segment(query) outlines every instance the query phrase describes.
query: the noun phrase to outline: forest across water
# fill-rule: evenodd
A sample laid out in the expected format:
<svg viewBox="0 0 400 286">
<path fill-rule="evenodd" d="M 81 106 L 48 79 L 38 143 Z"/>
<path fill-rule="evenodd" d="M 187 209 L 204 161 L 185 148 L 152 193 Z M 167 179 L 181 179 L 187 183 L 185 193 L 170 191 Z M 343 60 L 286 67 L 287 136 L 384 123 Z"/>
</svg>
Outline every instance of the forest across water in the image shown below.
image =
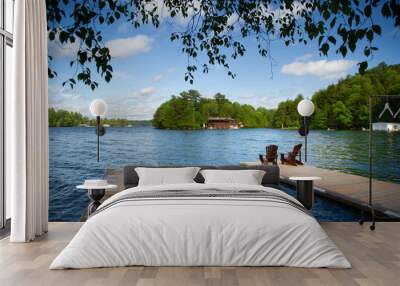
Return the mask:
<svg viewBox="0 0 400 286">
<path fill-rule="evenodd" d="M 300 127 L 300 117 L 297 111 L 297 105 L 304 97 L 300 94 L 294 99 L 289 99 L 279 103 L 276 109 L 268 109 L 261 107 L 255 108 L 251 105 L 232 102 L 225 95 L 218 93 L 212 98 L 203 97 L 196 89 L 182 92 L 177 96 L 172 96 L 171 99 L 161 105 L 154 114 L 153 125 L 161 129 L 201 129 L 210 117 L 230 117 L 241 123 L 244 127 L 251 128 L 277 128 L 296 129 Z M 325 89 L 315 92 L 311 99 L 316 107 L 311 120 L 311 129 L 336 129 L 340 130 L 353 129 L 358 130 L 368 127 L 368 95 L 400 95 L 400 65 L 388 65 L 382 63 L 367 71 L 362 75 L 358 74 L 350 76 L 340 80 L 335 84 L 330 85 Z"/>
<path fill-rule="evenodd" d="M 256 108 L 248 104 L 242 104 L 230 101 L 226 95 L 218 93 L 212 98 L 204 97 L 198 90 L 189 90 L 173 96 L 167 101 L 160 105 L 154 114 L 153 120 L 145 120 L 139 121 L 114 118 L 104 118 L 101 123 L 116 126 L 152 125 L 158 129 L 191 130 L 202 129 L 211 117 L 226 117 L 233 118 L 245 128 L 273 128 L 296 129 L 300 127 L 300 117 L 297 111 L 297 104 L 303 99 L 303 95 L 299 94 L 295 98 L 280 102 L 275 110 L 262 107 Z M 358 74 L 346 77 L 322 90 L 315 92 L 311 99 L 316 107 L 311 120 L 311 129 L 359 130 L 368 127 L 368 95 L 400 95 L 400 65 L 388 65 L 382 63 L 367 71 L 362 75 Z M 49 108 L 49 127 L 70 127 L 84 125 L 95 126 L 95 120 L 84 116 L 80 113 Z"/>
</svg>

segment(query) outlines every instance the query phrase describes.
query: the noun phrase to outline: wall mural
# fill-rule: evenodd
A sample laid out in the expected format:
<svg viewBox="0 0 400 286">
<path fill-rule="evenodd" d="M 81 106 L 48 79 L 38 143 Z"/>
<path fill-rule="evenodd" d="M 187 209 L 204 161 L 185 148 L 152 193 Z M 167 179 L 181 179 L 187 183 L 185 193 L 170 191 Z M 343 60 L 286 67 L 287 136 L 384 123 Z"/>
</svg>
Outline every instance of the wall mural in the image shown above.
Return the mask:
<svg viewBox="0 0 400 286">
<path fill-rule="evenodd" d="M 211 17 L 205 33 L 193 33 L 196 27 L 177 10 L 172 15 L 161 4 L 195 6 L 198 1 L 147 1 L 157 6 L 149 10 L 147 5 L 141 6 L 144 1 L 132 1 L 125 7 L 121 1 L 48 1 L 50 75 L 49 84 L 50 186 L 50 220 L 75 221 L 80 219 L 89 202 L 85 190 L 76 190 L 76 186 L 88 179 L 100 179 L 107 169 L 118 169 L 127 164 L 140 165 L 237 165 L 243 162 L 258 162 L 259 154 L 266 155 L 266 146 L 278 145 L 277 154 L 285 156 L 300 144 L 303 163 L 305 158 L 305 135 L 307 130 L 307 163 L 322 168 L 339 170 L 357 175 L 368 176 L 368 157 L 367 153 L 369 117 L 368 94 L 400 94 L 400 69 L 398 53 L 398 39 L 391 36 L 394 16 L 359 33 L 363 40 L 353 37 L 342 46 L 343 34 L 351 32 L 341 30 L 342 35 L 335 32 L 321 41 L 316 40 L 298 43 L 288 48 L 286 41 L 274 40 L 269 46 L 261 45 L 261 56 L 253 35 L 241 36 L 244 21 L 238 18 L 235 11 L 251 12 L 245 9 L 233 10 L 240 2 L 232 1 L 229 17 Z M 400 118 L 400 103 L 387 98 L 373 102 L 373 115 L 375 127 L 384 130 L 376 134 L 377 167 L 373 175 L 382 180 L 399 183 L 400 164 L 385 165 L 384 160 L 400 160 L 399 132 L 385 132 L 396 128 L 389 124 Z M 101 118 L 101 124 L 106 130 L 97 153 L 96 118 L 89 110 L 90 103 L 97 98 L 106 102 L 107 110 Z M 353 220 L 360 215 L 344 210 L 339 204 L 340 212 L 331 206 L 322 210 L 323 218 Z M 149 24 L 127 20 L 129 10 L 160 13 L 155 26 L 149 14 Z M 304 99 L 310 99 L 316 107 L 311 116 L 302 121 L 296 106 Z M 195 41 L 207 41 L 215 34 L 211 27 L 217 27 L 219 34 L 231 44 L 227 49 L 222 39 L 216 38 L 201 50 L 191 46 Z M 171 41 L 177 31 L 188 31 Z M 339 17 L 332 25 L 339 26 L 343 18 Z M 376 45 L 363 46 L 372 38 Z M 309 31 L 315 40 L 319 31 Z M 204 5 L 215 5 L 216 1 L 205 1 Z M 203 14 L 189 13 L 189 17 L 198 17 Z M 253 24 L 253 17 L 242 17 Z M 199 17 L 199 29 L 204 18 Z M 361 23 L 369 27 L 370 21 Z M 338 9 L 345 9 L 346 3 Z"/>
</svg>

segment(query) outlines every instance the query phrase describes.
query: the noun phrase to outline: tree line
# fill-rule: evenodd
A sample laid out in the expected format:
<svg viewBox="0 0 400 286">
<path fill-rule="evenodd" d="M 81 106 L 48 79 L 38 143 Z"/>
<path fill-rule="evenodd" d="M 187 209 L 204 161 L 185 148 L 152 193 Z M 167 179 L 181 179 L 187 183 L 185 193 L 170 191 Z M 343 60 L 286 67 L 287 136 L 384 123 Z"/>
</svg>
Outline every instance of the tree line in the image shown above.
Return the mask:
<svg viewBox="0 0 400 286">
<path fill-rule="evenodd" d="M 84 125 L 95 126 L 96 124 L 96 120 L 84 116 L 78 112 L 69 111 L 61 109 L 48 108 L 49 127 L 75 127 L 80 125 Z M 116 126 L 139 125 L 150 125 L 151 121 L 147 120 L 135 121 L 126 119 L 116 118 L 102 118 L 101 123 L 103 124 L 107 124 L 111 126 Z"/>
<path fill-rule="evenodd" d="M 156 128 L 167 129 L 201 129 L 210 117 L 230 117 L 241 123 L 247 128 L 284 128 L 295 129 L 300 127 L 300 117 L 297 111 L 297 105 L 304 97 L 300 94 L 294 99 L 289 99 L 279 103 L 276 109 L 256 108 L 250 105 L 229 101 L 224 94 L 218 93 L 212 98 L 203 97 L 196 89 L 182 92 L 177 96 L 173 95 L 171 99 L 161 105 L 154 114 L 153 124 Z M 362 75 L 358 74 L 341 79 L 335 84 L 330 85 L 325 89 L 319 90 L 311 97 L 315 107 L 315 111 L 311 119 L 311 129 L 359 129 L 368 127 L 368 95 L 400 95 L 400 65 L 387 66 L 384 62 L 369 70 Z M 373 104 L 383 104 L 378 102 Z"/>
<path fill-rule="evenodd" d="M 265 108 L 260 107 L 256 109 L 252 106 L 247 104 L 240 104 L 237 102 L 232 102 L 226 98 L 226 96 L 220 93 L 215 94 L 213 98 L 207 98 L 201 95 L 199 91 L 195 90 L 180 92 L 179 96 L 174 96 L 169 100 L 161 105 L 156 111 L 153 118 L 153 124 L 156 128 L 165 129 L 202 129 L 210 117 L 230 117 L 241 123 L 246 127 L 250 128 L 261 127 L 272 127 L 271 122 L 273 111 Z"/>
<path fill-rule="evenodd" d="M 289 99 L 279 103 L 276 109 L 269 109 L 261 107 L 256 108 L 248 104 L 242 104 L 230 101 L 224 94 L 218 93 L 212 98 L 203 97 L 198 90 L 183 91 L 177 96 L 173 95 L 171 99 L 160 105 L 153 117 L 153 121 L 132 121 L 125 119 L 102 119 L 102 123 L 114 126 L 139 125 L 148 125 L 153 124 L 156 128 L 165 129 L 183 129 L 190 130 L 203 128 L 210 117 L 231 117 L 246 128 L 284 128 L 295 129 L 300 127 L 300 117 L 297 111 L 297 105 L 304 97 L 300 94 L 294 99 Z M 374 68 L 368 70 L 362 75 L 358 74 L 344 78 L 322 90 L 317 91 L 312 97 L 315 107 L 315 111 L 311 119 L 311 129 L 359 129 L 368 127 L 368 95 L 400 95 L 400 65 L 388 65 L 382 63 Z M 95 126 L 95 119 L 91 119 L 77 112 L 73 112 L 60 109 L 49 108 L 49 127 L 77 126 L 84 124 Z M 374 106 L 373 111 L 377 112 L 382 109 L 384 102 L 373 102 Z"/>
<path fill-rule="evenodd" d="M 313 95 L 312 100 L 316 106 L 315 114 L 312 119 L 312 127 L 316 129 L 359 129 L 368 127 L 369 119 L 369 110 L 368 95 L 400 95 L 400 65 L 388 65 L 382 63 L 377 66 L 365 72 L 363 75 L 357 74 L 338 81 L 338 83 L 330 85 L 325 89 L 318 91 Z M 373 101 L 373 113 L 378 112 L 385 102 Z"/>
</svg>

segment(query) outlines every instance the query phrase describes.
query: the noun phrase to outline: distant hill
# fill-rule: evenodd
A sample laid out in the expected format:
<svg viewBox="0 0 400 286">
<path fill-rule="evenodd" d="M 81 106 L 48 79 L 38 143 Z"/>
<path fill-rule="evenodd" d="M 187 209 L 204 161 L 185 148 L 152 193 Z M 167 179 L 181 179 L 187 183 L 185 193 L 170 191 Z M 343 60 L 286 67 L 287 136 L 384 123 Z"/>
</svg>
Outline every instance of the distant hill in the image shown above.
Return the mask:
<svg viewBox="0 0 400 286">
<path fill-rule="evenodd" d="M 326 88 L 318 91 L 312 96 L 312 100 L 315 105 L 315 111 L 311 121 L 311 128 L 316 129 L 355 129 L 368 128 L 369 115 L 368 104 L 368 95 L 400 95 L 400 65 L 388 65 L 382 63 L 371 69 L 366 71 L 364 75 L 357 74 L 348 76 L 334 84 L 330 85 Z M 300 125 L 297 109 L 298 102 L 302 99 L 301 94 L 293 100 L 289 99 L 280 103 L 273 114 L 272 126 L 276 128 L 298 128 Z M 385 102 L 373 101 L 373 112 L 379 112 L 383 107 L 379 106 Z"/>
<path fill-rule="evenodd" d="M 336 129 L 359 129 L 368 127 L 368 95 L 400 95 L 400 65 L 388 65 L 382 63 L 377 66 L 365 72 L 364 75 L 357 74 L 352 76 L 348 76 L 344 79 L 340 80 L 335 84 L 330 85 L 325 89 L 318 91 L 313 95 L 312 100 L 316 106 L 316 110 L 312 120 L 312 127 L 319 129 L 333 128 Z M 374 104 L 382 104 L 382 102 L 374 102 Z M 380 108 L 374 108 L 374 110 L 380 110 Z"/>
<path fill-rule="evenodd" d="M 255 108 L 246 104 L 242 105 L 237 102 L 231 102 L 223 95 L 219 93 L 212 98 L 205 98 L 197 90 L 190 90 L 172 98 L 160 106 L 154 114 L 153 125 L 158 128 L 173 129 L 200 129 L 209 117 L 231 117 L 242 123 L 246 127 L 265 127 L 294 129 L 300 127 L 300 117 L 297 111 L 297 104 L 304 98 L 300 93 L 294 100 L 290 99 L 279 103 L 277 109 Z M 335 84 L 330 85 L 326 88 L 318 91 L 311 97 L 316 108 L 310 126 L 315 129 L 359 129 L 368 127 L 368 95 L 396 95 L 400 94 L 400 65 L 388 65 L 382 63 L 367 71 L 364 75 L 356 74 L 340 80 Z"/>
</svg>

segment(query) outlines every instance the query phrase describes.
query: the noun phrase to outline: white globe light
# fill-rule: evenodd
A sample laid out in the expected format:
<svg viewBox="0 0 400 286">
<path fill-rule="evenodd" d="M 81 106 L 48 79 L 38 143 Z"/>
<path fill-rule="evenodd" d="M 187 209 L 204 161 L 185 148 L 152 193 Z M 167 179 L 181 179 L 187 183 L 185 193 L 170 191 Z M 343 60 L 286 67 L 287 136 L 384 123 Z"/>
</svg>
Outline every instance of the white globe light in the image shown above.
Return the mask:
<svg viewBox="0 0 400 286">
<path fill-rule="evenodd" d="M 97 100 L 93 100 L 90 105 L 90 111 L 93 116 L 104 116 L 107 110 L 107 105 L 105 101 L 100 99 L 95 99 Z"/>
<path fill-rule="evenodd" d="M 314 105 L 312 101 L 307 99 L 303 99 L 305 100 L 300 101 L 297 107 L 297 109 L 300 115 L 306 117 L 308 117 L 312 115 L 314 111 Z"/>
</svg>

